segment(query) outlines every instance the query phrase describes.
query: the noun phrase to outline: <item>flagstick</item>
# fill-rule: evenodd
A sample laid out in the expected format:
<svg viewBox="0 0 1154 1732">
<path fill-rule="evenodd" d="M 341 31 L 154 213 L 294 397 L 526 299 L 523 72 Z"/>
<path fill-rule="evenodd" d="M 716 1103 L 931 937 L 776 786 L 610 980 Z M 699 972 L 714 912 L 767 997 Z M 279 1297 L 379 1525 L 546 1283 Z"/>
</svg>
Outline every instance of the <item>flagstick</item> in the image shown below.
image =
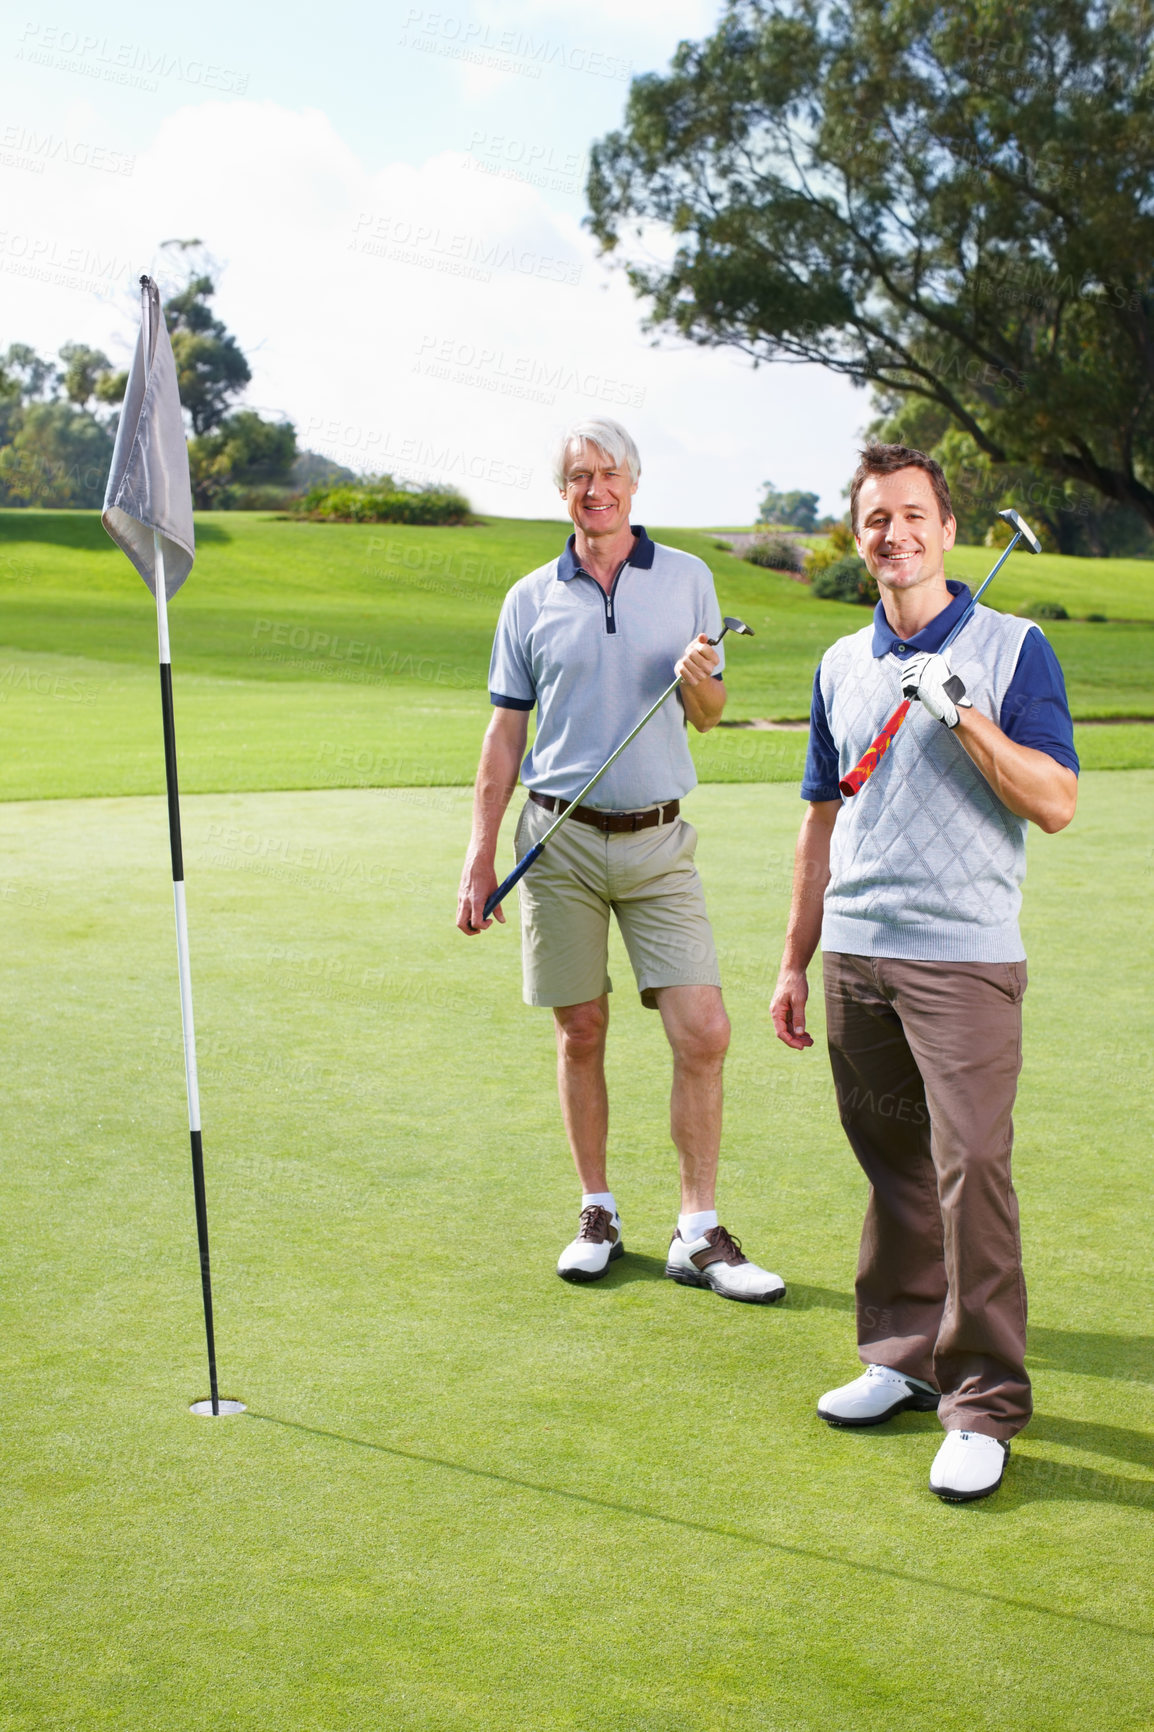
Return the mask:
<svg viewBox="0 0 1154 1732">
<path fill-rule="evenodd" d="M 195 1205 L 211 1394 L 209 1403 L 213 1417 L 221 1415 L 215 1351 L 208 1228 L 186 910 L 177 771 L 177 765 L 163 544 L 158 531 L 153 533 L 162 715 L 169 827 L 177 941 L 179 981 Z"/>
</svg>

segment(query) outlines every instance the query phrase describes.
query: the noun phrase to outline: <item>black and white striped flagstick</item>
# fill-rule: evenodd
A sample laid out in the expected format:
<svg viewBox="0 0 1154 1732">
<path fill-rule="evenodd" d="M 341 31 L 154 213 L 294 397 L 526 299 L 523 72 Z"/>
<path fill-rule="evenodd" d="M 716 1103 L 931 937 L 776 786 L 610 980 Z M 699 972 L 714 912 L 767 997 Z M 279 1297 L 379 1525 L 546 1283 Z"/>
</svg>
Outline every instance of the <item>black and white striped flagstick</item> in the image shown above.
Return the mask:
<svg viewBox="0 0 1154 1732">
<path fill-rule="evenodd" d="M 216 1363 L 207 1211 L 188 938 L 178 782 L 164 552 L 161 534 L 153 529 L 156 610 L 168 816 L 176 927 L 180 997 L 196 1221 L 210 1383 L 210 1398 L 192 1403 L 191 1412 L 214 1416 L 245 1411 L 243 1402 L 220 1399 Z M 142 310 L 145 357 L 152 355 L 148 292 L 142 281 Z"/>
</svg>

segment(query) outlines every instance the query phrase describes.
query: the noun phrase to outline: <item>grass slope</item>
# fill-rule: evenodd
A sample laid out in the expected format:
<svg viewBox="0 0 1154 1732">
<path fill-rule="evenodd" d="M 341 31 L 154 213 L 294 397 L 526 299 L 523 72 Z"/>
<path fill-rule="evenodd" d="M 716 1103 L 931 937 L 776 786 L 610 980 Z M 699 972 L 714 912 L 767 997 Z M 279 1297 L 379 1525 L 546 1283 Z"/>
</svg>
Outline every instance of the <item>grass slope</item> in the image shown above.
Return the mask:
<svg viewBox="0 0 1154 1732">
<path fill-rule="evenodd" d="M 466 943 L 450 926 L 468 800 L 452 789 L 220 795 L 186 801 L 186 846 L 223 1382 L 251 1411 L 217 1424 L 186 1413 L 204 1382 L 162 801 L 94 800 L 13 806 L 0 838 L 7 1056 L 3 1184 L 6 1443 L 3 1732 L 166 1732 L 213 1720 L 238 1731 L 550 1732 L 596 1724 L 611 1731 L 966 1732 L 1015 1724 L 1037 1732 L 1134 1732 L 1149 1725 L 1154 1626 L 1154 1321 L 1145 1212 L 1152 1091 L 1149 927 L 1151 774 L 1086 778 L 1079 818 L 1061 837 L 1032 836 L 1025 923 L 1032 970 L 1017 1146 L 1038 1411 L 993 1502 L 945 1508 L 925 1489 L 937 1422 L 913 1415 L 865 1436 L 829 1432 L 812 1414 L 815 1396 L 853 1371 L 851 1288 L 863 1188 L 838 1128 L 823 1054 L 791 1055 L 771 1040 L 766 1004 L 784 922 L 798 801 L 790 788 L 706 787 L 692 801 L 734 1022 L 723 1187 L 725 1218 L 791 1285 L 786 1305 L 766 1312 L 675 1287 L 659 1277 L 676 1199 L 662 1103 L 669 1068 L 656 1017 L 640 1010 L 618 949 L 611 1052 L 615 1176 L 630 1255 L 596 1288 L 567 1288 L 551 1272 L 575 1203 L 553 1092 L 550 1019 L 520 1007 L 515 932 Z"/>
<path fill-rule="evenodd" d="M 188 791 L 468 783 L 489 712 L 485 688 L 492 629 L 504 591 L 519 575 L 556 553 L 561 525 L 492 520 L 477 528 L 431 529 L 285 523 L 253 514 L 216 514 L 198 522 L 199 563 L 170 610 L 183 778 Z M 155 626 L 149 595 L 90 513 L 0 512 L 0 720 L 9 746 L 0 764 L 0 798 L 68 797 L 156 792 L 161 775 L 156 739 Z M 864 624 L 864 610 L 814 601 L 804 586 L 755 568 L 714 547 L 706 532 L 656 532 L 670 542 L 706 557 L 715 571 L 723 606 L 744 615 L 758 632 L 730 655 L 729 718 L 805 718 L 814 666 L 833 637 Z M 1058 562 L 1093 567 L 1136 624 L 1061 622 L 1047 628 L 1066 668 L 1074 715 L 1154 715 L 1150 568 L 1138 562 Z M 805 751 L 804 735 L 721 729 L 692 739 L 705 781 L 797 781 Z M 1083 732 L 1078 742 L 1089 767 L 1132 767 L 1154 762 L 1154 731 L 1127 725 Z M 958 549 L 957 570 L 986 569 L 987 550 Z M 1012 560 L 1000 597 L 1008 605 L 1020 574 Z"/>
</svg>

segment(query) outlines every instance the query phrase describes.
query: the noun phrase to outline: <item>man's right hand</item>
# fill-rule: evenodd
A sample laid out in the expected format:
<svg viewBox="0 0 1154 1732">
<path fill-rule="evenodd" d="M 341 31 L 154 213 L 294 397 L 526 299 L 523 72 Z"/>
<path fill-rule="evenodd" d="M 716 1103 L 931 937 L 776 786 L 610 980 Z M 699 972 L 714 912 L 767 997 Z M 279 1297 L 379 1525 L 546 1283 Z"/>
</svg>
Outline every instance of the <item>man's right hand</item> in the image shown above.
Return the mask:
<svg viewBox="0 0 1154 1732">
<path fill-rule="evenodd" d="M 459 888 L 457 925 L 466 935 L 473 936 L 489 927 L 495 918 L 503 924 L 505 920 L 503 908 L 499 905 L 491 918 L 485 920 L 483 912 L 486 899 L 498 886 L 494 860 L 474 856 L 470 853 L 466 857 Z"/>
<path fill-rule="evenodd" d="M 776 1034 L 781 1041 L 793 1049 L 802 1050 L 814 1044 L 813 1038 L 805 1031 L 805 1008 L 808 996 L 808 983 L 805 971 L 800 969 L 787 969 L 782 967 L 771 1004 L 771 1014 Z"/>
</svg>

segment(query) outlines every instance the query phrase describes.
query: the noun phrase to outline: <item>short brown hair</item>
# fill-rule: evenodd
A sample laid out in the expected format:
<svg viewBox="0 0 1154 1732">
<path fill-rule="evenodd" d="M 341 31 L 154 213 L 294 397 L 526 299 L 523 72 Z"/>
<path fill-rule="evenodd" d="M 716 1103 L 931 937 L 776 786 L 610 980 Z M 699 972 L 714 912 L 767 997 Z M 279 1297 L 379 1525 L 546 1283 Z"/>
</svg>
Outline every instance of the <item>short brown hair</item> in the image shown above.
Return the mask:
<svg viewBox="0 0 1154 1732">
<path fill-rule="evenodd" d="M 951 496 L 944 472 L 938 463 L 922 451 L 899 444 L 871 442 L 860 453 L 859 465 L 852 479 L 850 491 L 850 505 L 851 527 L 857 533 L 857 507 L 861 488 L 867 478 L 895 473 L 907 467 L 919 468 L 928 475 L 943 523 L 953 516 Z"/>
</svg>

